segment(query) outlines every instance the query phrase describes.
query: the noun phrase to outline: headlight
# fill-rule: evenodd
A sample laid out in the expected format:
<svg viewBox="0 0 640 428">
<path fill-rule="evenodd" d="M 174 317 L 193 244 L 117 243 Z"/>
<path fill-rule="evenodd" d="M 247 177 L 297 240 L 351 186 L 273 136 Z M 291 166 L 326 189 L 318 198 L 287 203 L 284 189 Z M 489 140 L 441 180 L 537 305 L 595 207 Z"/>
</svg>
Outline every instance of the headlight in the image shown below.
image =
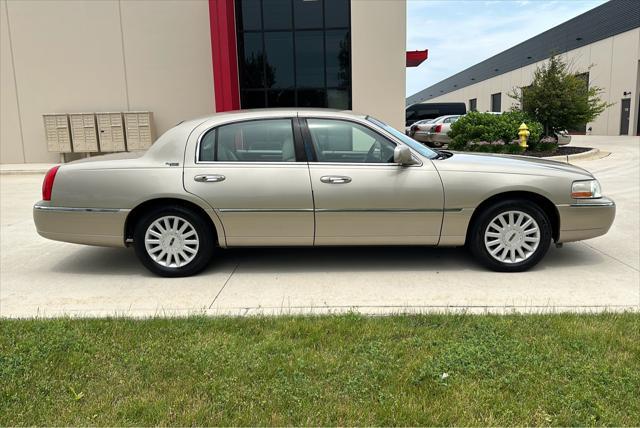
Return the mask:
<svg viewBox="0 0 640 428">
<path fill-rule="evenodd" d="M 572 183 L 571 197 L 576 199 L 593 198 L 598 198 L 602 197 L 601 188 L 599 182 L 594 179 L 592 180 L 576 181 Z"/>
</svg>

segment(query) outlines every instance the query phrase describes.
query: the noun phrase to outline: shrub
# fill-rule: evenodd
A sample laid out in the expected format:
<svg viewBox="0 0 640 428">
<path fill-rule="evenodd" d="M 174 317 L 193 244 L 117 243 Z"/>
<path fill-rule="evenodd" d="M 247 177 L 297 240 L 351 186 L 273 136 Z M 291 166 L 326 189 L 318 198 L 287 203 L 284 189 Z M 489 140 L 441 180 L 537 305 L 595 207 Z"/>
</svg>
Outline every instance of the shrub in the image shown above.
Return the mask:
<svg viewBox="0 0 640 428">
<path fill-rule="evenodd" d="M 535 146 L 539 141 L 542 134 L 542 125 L 531 119 L 526 113 L 519 111 L 512 111 L 498 115 L 487 113 L 471 112 L 461 117 L 452 125 L 449 134 L 451 141 L 449 148 L 453 150 L 466 150 L 473 151 L 514 153 L 521 150 L 517 147 L 511 147 L 514 140 L 518 140 L 518 133 L 521 123 L 526 123 L 530 132 L 529 145 Z M 485 148 L 486 142 L 491 142 L 490 145 L 496 147 Z"/>
</svg>

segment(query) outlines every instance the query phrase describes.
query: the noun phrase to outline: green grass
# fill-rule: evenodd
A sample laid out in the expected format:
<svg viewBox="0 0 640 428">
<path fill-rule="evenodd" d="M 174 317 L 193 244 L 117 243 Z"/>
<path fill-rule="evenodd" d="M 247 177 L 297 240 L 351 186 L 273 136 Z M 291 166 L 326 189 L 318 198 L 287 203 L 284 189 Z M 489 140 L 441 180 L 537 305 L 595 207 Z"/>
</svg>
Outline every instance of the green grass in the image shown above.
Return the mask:
<svg viewBox="0 0 640 428">
<path fill-rule="evenodd" d="M 640 314 L 495 316 L 441 315 L 374 317 L 359 316 L 223 318 L 196 317 L 185 319 L 0 320 L 0 425 L 452 425 L 640 425 Z"/>
</svg>

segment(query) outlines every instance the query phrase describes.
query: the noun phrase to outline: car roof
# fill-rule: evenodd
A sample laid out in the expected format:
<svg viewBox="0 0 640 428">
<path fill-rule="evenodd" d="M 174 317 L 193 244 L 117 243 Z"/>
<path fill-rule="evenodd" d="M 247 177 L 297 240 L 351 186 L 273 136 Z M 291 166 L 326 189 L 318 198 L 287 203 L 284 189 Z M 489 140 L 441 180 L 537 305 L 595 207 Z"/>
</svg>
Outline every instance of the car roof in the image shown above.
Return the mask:
<svg viewBox="0 0 640 428">
<path fill-rule="evenodd" d="M 365 115 L 349 110 L 344 110 L 324 108 L 261 108 L 257 109 L 248 109 L 220 112 L 180 123 L 179 125 L 192 126 L 195 121 L 201 123 L 205 121 L 215 120 L 220 122 L 237 119 L 282 116 L 298 116 L 305 117 L 317 115 L 317 116 L 348 117 L 352 117 L 365 118 Z"/>
</svg>

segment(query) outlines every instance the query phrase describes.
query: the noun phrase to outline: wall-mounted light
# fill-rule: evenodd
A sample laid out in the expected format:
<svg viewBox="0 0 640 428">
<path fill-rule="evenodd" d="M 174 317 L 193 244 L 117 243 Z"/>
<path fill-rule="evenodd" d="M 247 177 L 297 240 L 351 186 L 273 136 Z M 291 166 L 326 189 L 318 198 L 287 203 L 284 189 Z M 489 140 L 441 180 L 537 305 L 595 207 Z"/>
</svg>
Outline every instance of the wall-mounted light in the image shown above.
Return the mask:
<svg viewBox="0 0 640 428">
<path fill-rule="evenodd" d="M 629 96 L 633 93 L 630 91 L 624 91 L 623 94 L 623 96 Z"/>
</svg>

